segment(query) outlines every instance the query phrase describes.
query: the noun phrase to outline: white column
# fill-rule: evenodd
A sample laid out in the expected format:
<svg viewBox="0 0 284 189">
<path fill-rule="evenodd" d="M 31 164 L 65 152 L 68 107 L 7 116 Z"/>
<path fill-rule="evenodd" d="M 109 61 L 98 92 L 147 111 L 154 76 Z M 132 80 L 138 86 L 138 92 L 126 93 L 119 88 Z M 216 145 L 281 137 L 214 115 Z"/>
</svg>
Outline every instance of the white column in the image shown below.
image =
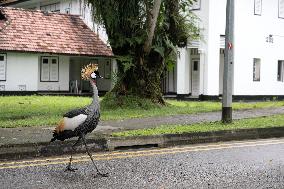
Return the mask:
<svg viewBox="0 0 284 189">
<path fill-rule="evenodd" d="M 112 59 L 111 62 L 111 86 L 110 90 L 113 89 L 114 86 L 117 81 L 117 71 L 118 73 L 117 61 L 114 59 Z"/>
<path fill-rule="evenodd" d="M 190 92 L 190 60 L 190 54 L 189 54 L 187 49 L 185 48 L 180 48 L 178 49 L 177 66 L 177 94 L 182 94 L 182 95 L 191 93 Z"/>
<path fill-rule="evenodd" d="M 198 51 L 200 55 L 200 67 L 199 71 L 200 69 L 199 80 L 200 81 L 199 94 L 205 95 L 204 94 L 204 87 L 208 86 L 207 85 L 206 81 L 208 81 L 203 77 L 208 76 L 205 73 L 205 60 L 206 62 L 205 56 L 204 49 L 198 49 Z"/>
</svg>

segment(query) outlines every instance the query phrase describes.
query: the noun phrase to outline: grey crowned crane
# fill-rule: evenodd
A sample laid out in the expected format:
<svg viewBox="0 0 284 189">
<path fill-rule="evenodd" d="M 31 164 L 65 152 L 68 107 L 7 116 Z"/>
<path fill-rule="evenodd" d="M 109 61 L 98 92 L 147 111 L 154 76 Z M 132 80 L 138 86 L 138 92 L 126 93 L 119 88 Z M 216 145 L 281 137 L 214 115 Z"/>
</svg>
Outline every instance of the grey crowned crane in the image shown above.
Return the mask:
<svg viewBox="0 0 284 189">
<path fill-rule="evenodd" d="M 65 171 L 75 171 L 75 169 L 71 167 L 73 153 L 76 151 L 75 146 L 79 144 L 82 140 L 87 152 L 96 170 L 98 175 L 105 177 L 107 177 L 108 173 L 104 174 L 99 171 L 97 167 L 91 154 L 85 139 L 86 134 L 91 132 L 97 127 L 100 117 L 100 108 L 99 101 L 98 92 L 96 84 L 97 79 L 102 78 L 98 71 L 98 66 L 95 64 L 89 64 L 81 71 L 81 75 L 83 80 L 89 80 L 91 85 L 93 89 L 93 99 L 91 104 L 85 107 L 77 109 L 72 110 L 63 115 L 63 118 L 55 129 L 53 133 L 53 137 L 50 142 L 57 140 L 63 141 L 70 138 L 78 137 L 78 140 L 74 143 L 72 147 L 72 151 L 69 163 Z"/>
</svg>

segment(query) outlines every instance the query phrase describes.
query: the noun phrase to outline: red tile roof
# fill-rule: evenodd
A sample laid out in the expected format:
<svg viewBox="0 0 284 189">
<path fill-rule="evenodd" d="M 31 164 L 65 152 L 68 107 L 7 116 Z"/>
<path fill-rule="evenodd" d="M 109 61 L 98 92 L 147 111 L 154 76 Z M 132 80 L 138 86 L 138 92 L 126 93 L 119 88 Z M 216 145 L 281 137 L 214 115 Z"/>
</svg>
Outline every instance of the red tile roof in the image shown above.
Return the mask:
<svg viewBox="0 0 284 189">
<path fill-rule="evenodd" d="M 5 19 L 0 20 L 0 51 L 11 51 L 34 52 L 62 54 L 88 56 L 113 56 L 111 49 L 103 42 L 99 38 L 95 33 L 91 31 L 88 27 L 78 15 L 72 15 L 56 13 L 46 13 L 42 11 L 29 10 L 7 7 L 0 7 L 0 19 L 4 14 Z"/>
</svg>

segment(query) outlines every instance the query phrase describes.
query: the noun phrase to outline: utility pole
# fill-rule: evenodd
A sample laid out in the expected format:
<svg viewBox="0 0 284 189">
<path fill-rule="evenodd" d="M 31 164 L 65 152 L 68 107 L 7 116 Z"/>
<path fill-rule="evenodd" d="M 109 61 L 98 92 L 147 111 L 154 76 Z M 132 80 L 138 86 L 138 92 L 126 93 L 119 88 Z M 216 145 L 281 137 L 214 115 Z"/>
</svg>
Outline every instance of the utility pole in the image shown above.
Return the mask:
<svg viewBox="0 0 284 189">
<path fill-rule="evenodd" d="M 226 21 L 225 42 L 225 60 L 224 64 L 223 85 L 222 106 L 222 122 L 225 123 L 231 123 L 232 121 L 232 93 L 233 77 L 234 55 L 233 53 L 234 49 L 234 18 L 234 0 L 227 0 L 226 15 Z"/>
</svg>

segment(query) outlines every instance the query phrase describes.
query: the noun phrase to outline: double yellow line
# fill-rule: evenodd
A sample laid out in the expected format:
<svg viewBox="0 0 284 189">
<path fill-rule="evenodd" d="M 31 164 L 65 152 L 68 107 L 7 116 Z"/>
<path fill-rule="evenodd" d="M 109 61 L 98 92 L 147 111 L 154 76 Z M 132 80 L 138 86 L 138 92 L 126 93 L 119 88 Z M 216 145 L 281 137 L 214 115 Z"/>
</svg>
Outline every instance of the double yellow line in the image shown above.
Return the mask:
<svg viewBox="0 0 284 189">
<path fill-rule="evenodd" d="M 183 153 L 188 152 L 195 152 L 202 151 L 217 150 L 248 147 L 263 146 L 271 145 L 284 144 L 284 139 L 275 139 L 273 140 L 264 140 L 244 142 L 224 143 L 216 144 L 200 145 L 180 147 L 171 148 L 155 149 L 144 150 L 136 151 L 118 152 L 104 153 L 97 154 L 93 156 L 96 160 L 108 160 L 128 158 L 142 157 L 158 155 L 173 154 Z M 4 162 L 0 163 L 0 169 L 15 169 L 28 167 L 43 166 L 51 165 L 64 164 L 69 162 L 69 157 L 56 157 L 58 158 L 38 159 L 24 161 Z M 79 156 L 79 155 L 74 157 L 73 162 L 75 163 L 82 162 L 86 162 L 91 161 L 87 155 Z"/>
</svg>

